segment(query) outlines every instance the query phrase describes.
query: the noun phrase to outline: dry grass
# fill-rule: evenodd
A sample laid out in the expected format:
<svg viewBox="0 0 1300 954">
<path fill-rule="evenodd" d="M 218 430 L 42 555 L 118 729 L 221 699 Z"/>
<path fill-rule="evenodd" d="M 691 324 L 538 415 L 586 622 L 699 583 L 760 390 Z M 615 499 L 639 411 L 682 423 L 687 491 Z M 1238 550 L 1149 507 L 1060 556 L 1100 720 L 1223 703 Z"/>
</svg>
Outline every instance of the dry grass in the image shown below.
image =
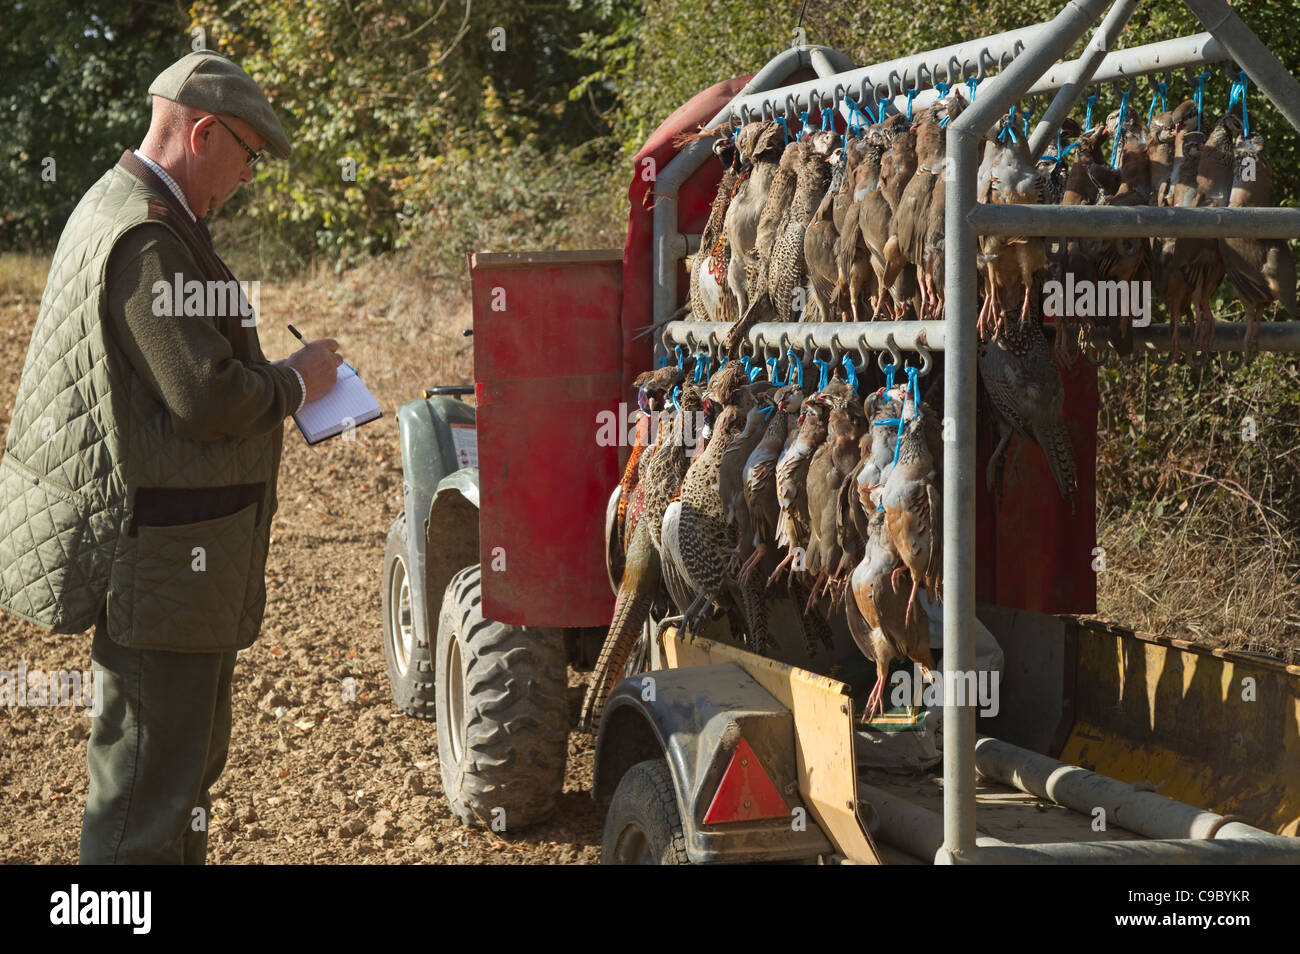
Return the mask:
<svg viewBox="0 0 1300 954">
<path fill-rule="evenodd" d="M 338 275 L 332 266 L 319 264 L 284 282 L 262 282 L 259 332 L 265 352 L 274 360 L 299 346 L 284 326 L 291 322 L 307 337 L 335 337 L 340 343 L 340 353 L 354 366 L 379 400 L 386 416 L 406 401 L 419 396 L 421 389 L 431 385 L 473 383 L 472 340 L 462 334 L 472 323 L 467 289 L 462 279 L 443 278 L 424 269 L 417 254 L 406 252 L 367 261 Z"/>
</svg>

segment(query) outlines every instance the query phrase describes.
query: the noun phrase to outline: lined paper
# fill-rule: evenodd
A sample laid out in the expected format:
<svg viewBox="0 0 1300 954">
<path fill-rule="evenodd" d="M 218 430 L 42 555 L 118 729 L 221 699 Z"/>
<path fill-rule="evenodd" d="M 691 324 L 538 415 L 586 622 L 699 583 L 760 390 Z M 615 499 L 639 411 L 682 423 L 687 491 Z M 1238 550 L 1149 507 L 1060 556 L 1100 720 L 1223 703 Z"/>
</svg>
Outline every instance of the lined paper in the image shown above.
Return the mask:
<svg viewBox="0 0 1300 954">
<path fill-rule="evenodd" d="M 350 365 L 343 363 L 338 367 L 335 385 L 324 397 L 307 403 L 294 416 L 295 421 L 309 444 L 314 444 L 341 433 L 349 427 L 360 426 L 381 416 L 381 410 L 377 401 Z"/>
</svg>

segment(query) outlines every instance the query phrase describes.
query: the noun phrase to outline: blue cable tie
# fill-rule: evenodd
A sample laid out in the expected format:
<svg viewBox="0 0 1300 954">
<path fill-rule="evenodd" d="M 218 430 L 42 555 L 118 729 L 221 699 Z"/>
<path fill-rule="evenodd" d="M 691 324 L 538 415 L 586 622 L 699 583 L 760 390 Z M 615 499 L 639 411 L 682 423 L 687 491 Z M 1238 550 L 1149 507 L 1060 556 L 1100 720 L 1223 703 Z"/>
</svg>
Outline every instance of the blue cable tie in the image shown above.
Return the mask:
<svg viewBox="0 0 1300 954">
<path fill-rule="evenodd" d="M 1089 96 L 1086 102 L 1086 109 L 1084 129 L 1086 130 L 1092 128 L 1091 118 L 1093 107 L 1099 98 L 1099 94 L 1094 93 Z"/>
<path fill-rule="evenodd" d="M 1126 119 L 1128 104 L 1130 98 L 1131 90 L 1126 90 L 1122 96 L 1118 121 L 1113 143 L 1111 164 L 1112 168 L 1117 168 L 1120 146 L 1123 135 L 1123 129 Z"/>
<path fill-rule="evenodd" d="M 1204 90 L 1205 84 L 1211 74 L 1207 69 L 1201 73 L 1197 79 L 1197 87 L 1194 96 L 1198 117 L 1198 123 L 1197 130 L 1200 131 L 1202 127 L 1202 121 Z"/>
<path fill-rule="evenodd" d="M 796 141 L 801 141 L 806 131 L 808 123 L 808 110 L 799 113 L 800 125 L 799 133 L 796 137 Z"/>
<path fill-rule="evenodd" d="M 1229 111 L 1236 102 L 1241 101 L 1243 124 L 1243 136 L 1249 136 L 1250 131 L 1246 100 L 1246 92 L 1247 80 L 1246 73 L 1243 71 L 1238 74 L 1238 80 L 1233 82 L 1230 89 L 1230 96 L 1228 106 Z"/>
<path fill-rule="evenodd" d="M 947 97 L 950 90 L 950 84 L 942 82 L 939 82 L 934 84 L 935 89 L 939 92 L 941 98 Z"/>
<path fill-rule="evenodd" d="M 825 389 L 829 382 L 829 372 L 830 361 L 813 357 L 813 363 L 819 368 L 819 391 Z"/>
<path fill-rule="evenodd" d="M 685 354 L 682 345 L 678 344 L 673 346 L 677 357 L 677 366 L 679 369 L 684 371 L 684 366 Z"/>
<path fill-rule="evenodd" d="M 976 96 L 976 90 L 979 81 L 977 77 L 972 77 L 966 80 L 966 85 L 968 88 L 970 101 L 973 103 Z"/>
<path fill-rule="evenodd" d="M 850 355 L 846 353 L 842 357 L 841 363 L 845 367 L 847 380 L 856 395 L 859 394 L 859 381 L 854 364 Z"/>
<path fill-rule="evenodd" d="M 784 139 L 784 143 L 787 144 L 790 140 L 786 118 L 783 116 L 775 117 L 775 121 L 782 128 Z"/>
<path fill-rule="evenodd" d="M 895 375 L 895 367 L 892 361 L 885 365 L 884 371 L 886 382 L 885 387 L 887 391 L 893 388 Z"/>
<path fill-rule="evenodd" d="M 676 385 L 670 395 L 670 399 L 676 410 L 680 412 L 681 408 L 680 402 L 681 386 Z"/>
<path fill-rule="evenodd" d="M 773 357 L 766 360 L 766 364 L 768 369 L 768 380 L 774 385 L 778 387 L 783 386 L 784 382 L 780 380 L 777 368 L 778 358 Z"/>
<path fill-rule="evenodd" d="M 1157 85 L 1161 101 L 1161 106 L 1162 112 L 1167 111 L 1167 91 L 1168 85 L 1166 81 L 1160 80 Z"/>
<path fill-rule="evenodd" d="M 768 406 L 759 410 L 759 413 L 770 420 L 771 415 L 776 409 L 776 404 L 769 404 Z"/>
<path fill-rule="evenodd" d="M 907 118 L 910 124 L 913 117 L 913 100 L 919 94 L 919 89 L 915 88 L 907 92 L 907 102 L 906 106 Z"/>
<path fill-rule="evenodd" d="M 821 128 L 825 130 L 833 126 L 831 117 L 833 117 L 834 111 L 833 107 L 822 107 L 821 111 L 822 117 L 822 124 Z"/>
<path fill-rule="evenodd" d="M 1023 111 L 1023 128 L 1024 136 L 1028 139 L 1030 120 L 1033 114 L 1032 108 Z"/>
</svg>

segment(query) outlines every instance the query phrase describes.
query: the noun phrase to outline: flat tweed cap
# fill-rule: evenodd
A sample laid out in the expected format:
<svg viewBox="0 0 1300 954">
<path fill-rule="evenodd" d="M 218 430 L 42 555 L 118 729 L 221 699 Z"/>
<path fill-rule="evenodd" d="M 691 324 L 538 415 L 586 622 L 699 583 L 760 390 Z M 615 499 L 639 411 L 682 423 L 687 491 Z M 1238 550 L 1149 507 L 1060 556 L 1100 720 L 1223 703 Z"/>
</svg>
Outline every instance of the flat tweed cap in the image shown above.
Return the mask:
<svg viewBox="0 0 1300 954">
<path fill-rule="evenodd" d="M 188 54 L 162 72 L 150 86 L 148 93 L 215 114 L 234 116 L 245 121 L 264 137 L 267 151 L 276 157 L 286 160 L 290 153 L 289 141 L 266 95 L 258 85 L 244 70 L 222 54 L 205 50 Z"/>
</svg>

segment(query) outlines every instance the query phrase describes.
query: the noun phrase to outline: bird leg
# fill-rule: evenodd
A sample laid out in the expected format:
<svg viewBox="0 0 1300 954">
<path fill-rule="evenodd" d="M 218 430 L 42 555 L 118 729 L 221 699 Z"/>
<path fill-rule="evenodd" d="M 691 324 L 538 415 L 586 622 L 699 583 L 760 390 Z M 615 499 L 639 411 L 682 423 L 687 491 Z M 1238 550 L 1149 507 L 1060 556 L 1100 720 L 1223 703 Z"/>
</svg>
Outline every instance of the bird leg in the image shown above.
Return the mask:
<svg viewBox="0 0 1300 954">
<path fill-rule="evenodd" d="M 781 561 L 769 577 L 766 586 L 769 587 L 776 581 L 781 574 L 782 570 L 788 565 L 792 565 L 794 554 L 793 548 L 792 548 Z"/>
<path fill-rule="evenodd" d="M 896 593 L 898 586 L 897 581 L 900 575 L 907 570 L 907 566 L 900 566 L 893 571 L 891 575 L 891 589 Z"/>
<path fill-rule="evenodd" d="M 738 575 L 737 580 L 742 586 L 746 584 L 764 555 L 765 555 L 768 544 L 764 541 L 759 543 L 755 550 L 742 566 Z"/>
<path fill-rule="evenodd" d="M 821 569 L 813 583 L 811 588 L 809 597 L 803 611 L 805 616 L 811 611 L 816 601 L 819 597 L 819 590 L 828 578 L 825 569 Z"/>
<path fill-rule="evenodd" d="M 1247 308 L 1245 316 L 1246 328 L 1244 346 L 1244 358 L 1247 363 L 1253 362 L 1258 353 L 1257 339 L 1262 315 L 1262 309 L 1256 308 Z"/>
<path fill-rule="evenodd" d="M 883 691 L 886 681 L 885 673 L 879 673 L 877 680 L 868 698 L 862 719 L 862 723 L 869 723 L 876 713 L 883 714 Z"/>
<path fill-rule="evenodd" d="M 1195 306 L 1198 316 L 1198 321 L 1196 337 L 1196 342 L 1198 349 L 1209 352 L 1212 343 L 1214 328 L 1214 319 L 1207 300 L 1201 299 L 1195 302 Z"/>
<path fill-rule="evenodd" d="M 914 577 L 905 615 L 904 625 L 909 625 L 915 615 L 915 607 L 916 595 L 919 588 L 919 584 L 916 578 Z"/>
</svg>

